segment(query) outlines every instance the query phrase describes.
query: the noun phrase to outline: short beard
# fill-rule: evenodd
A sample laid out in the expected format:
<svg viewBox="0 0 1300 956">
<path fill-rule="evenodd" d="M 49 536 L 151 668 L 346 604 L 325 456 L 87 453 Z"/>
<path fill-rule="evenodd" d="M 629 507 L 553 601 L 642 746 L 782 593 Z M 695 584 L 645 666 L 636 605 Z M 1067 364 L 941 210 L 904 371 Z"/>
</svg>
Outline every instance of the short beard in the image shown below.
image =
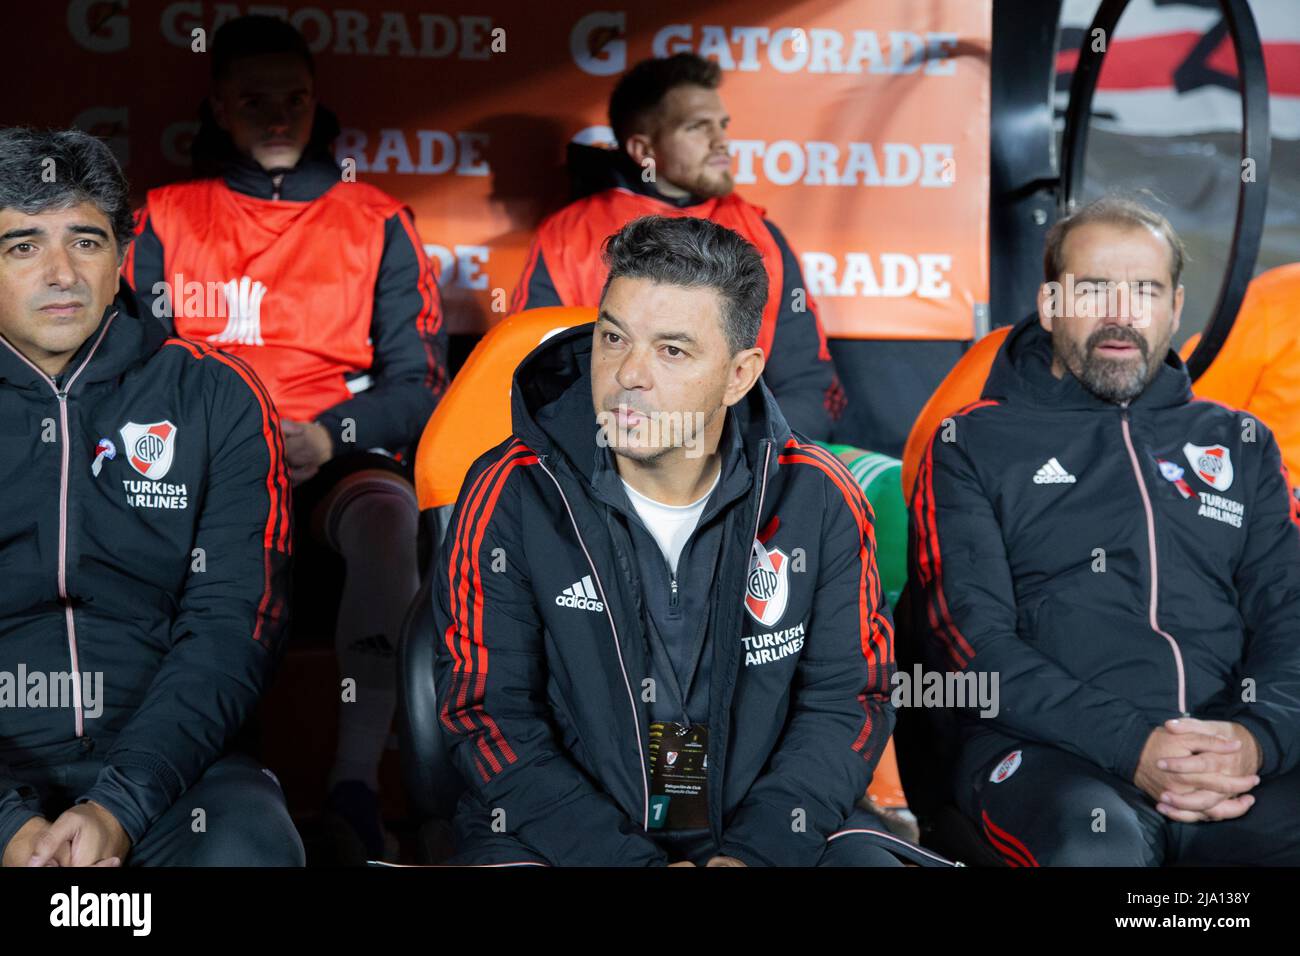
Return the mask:
<svg viewBox="0 0 1300 956">
<path fill-rule="evenodd" d="M 1081 347 L 1061 334 L 1052 336 L 1055 352 L 1066 367 L 1091 394 L 1104 401 L 1114 404 L 1125 404 L 1137 398 L 1153 380 L 1169 344 L 1166 340 L 1156 351 L 1160 359 L 1152 361 L 1152 350 L 1145 339 L 1136 331 L 1122 327 L 1097 329 Z M 1118 339 L 1135 345 L 1140 351 L 1140 361 L 1113 360 L 1100 356 L 1095 347 L 1104 339 Z"/>
<path fill-rule="evenodd" d="M 693 195 L 702 198 L 720 198 L 729 195 L 734 189 L 734 178 L 728 169 L 724 173 L 710 177 L 707 173 L 699 175 L 688 188 Z"/>
</svg>

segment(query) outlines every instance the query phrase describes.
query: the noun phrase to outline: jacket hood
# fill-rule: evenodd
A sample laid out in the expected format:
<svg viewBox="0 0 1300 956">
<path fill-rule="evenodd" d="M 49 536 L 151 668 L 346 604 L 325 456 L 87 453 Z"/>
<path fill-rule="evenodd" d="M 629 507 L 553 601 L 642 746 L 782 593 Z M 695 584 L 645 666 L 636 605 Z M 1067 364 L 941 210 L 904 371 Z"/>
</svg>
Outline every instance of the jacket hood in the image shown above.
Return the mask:
<svg viewBox="0 0 1300 956">
<path fill-rule="evenodd" d="M 996 355 L 982 393 L 982 398 L 1067 409 L 1103 409 L 1118 407 L 1094 395 L 1072 374 L 1068 373 L 1058 380 L 1051 370 L 1052 352 L 1051 335 L 1041 326 L 1037 314 L 1032 314 L 1015 325 Z M 1131 408 L 1169 407 L 1187 403 L 1192 397 L 1190 378 L 1185 365 L 1175 350 L 1170 348 L 1159 371 L 1143 392 L 1129 404 Z"/>
<path fill-rule="evenodd" d="M 197 178 L 223 178 L 232 189 L 257 198 L 272 199 L 275 191 L 274 177 L 253 160 L 238 151 L 228 133 L 217 125 L 209 100 L 205 99 L 200 108 L 200 127 L 191 147 L 192 170 Z M 283 174 L 278 199 L 289 201 L 312 201 L 340 181 L 341 169 L 333 157 L 330 146 L 341 130 L 335 114 L 319 104 L 314 115 L 311 138 L 297 164 Z"/>
<path fill-rule="evenodd" d="M 131 289 L 124 279 L 119 279 L 118 295 L 106 309 L 94 332 L 83 342 L 56 380 L 62 386 L 89 357 L 93 358 L 77 378 L 74 388 L 79 389 L 87 383 L 115 379 L 130 369 L 146 361 L 166 340 L 168 333 L 163 323 L 149 314 L 141 315 L 138 303 Z M 0 380 L 22 388 L 48 389 L 49 384 L 43 373 L 22 359 L 12 345 L 6 342 L 0 349 Z"/>
<path fill-rule="evenodd" d="M 567 147 L 567 166 L 570 179 L 571 201 L 575 201 L 608 189 L 620 188 L 649 197 L 678 208 L 684 208 L 704 202 L 706 198 L 693 196 L 670 198 L 660 193 L 653 184 L 642 179 L 641 170 L 623 150 L 571 143 Z"/>
<path fill-rule="evenodd" d="M 519 363 L 511 385 L 513 433 L 539 455 L 564 457 L 589 483 L 596 471 L 597 454 L 604 451 L 598 443 L 599 427 L 592 404 L 590 369 L 594 323 L 587 323 L 561 331 L 540 344 Z M 770 439 L 778 452 L 793 434 L 766 384 L 761 379 L 742 401 L 730 409 L 745 458 L 754 475 L 761 472 L 761 441 Z"/>
</svg>

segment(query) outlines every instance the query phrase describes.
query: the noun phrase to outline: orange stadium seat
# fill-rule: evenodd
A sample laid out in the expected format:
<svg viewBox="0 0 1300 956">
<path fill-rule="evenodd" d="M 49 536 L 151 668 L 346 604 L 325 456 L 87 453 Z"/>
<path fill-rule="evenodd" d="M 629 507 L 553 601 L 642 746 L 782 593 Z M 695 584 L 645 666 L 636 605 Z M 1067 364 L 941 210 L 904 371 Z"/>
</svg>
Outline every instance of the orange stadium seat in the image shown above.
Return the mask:
<svg viewBox="0 0 1300 956">
<path fill-rule="evenodd" d="M 909 499 L 920 460 L 932 436 L 943 420 L 965 406 L 979 399 L 996 355 L 1012 326 L 1003 326 L 992 331 L 974 344 L 961 358 L 924 405 L 911 430 L 904 450 L 902 470 L 902 487 L 905 498 Z"/>
<path fill-rule="evenodd" d="M 1251 281 L 1228 337 L 1208 368 L 1194 384 L 1195 395 L 1254 414 L 1269 427 L 1277 441 L 1294 487 L 1300 487 L 1300 336 L 1296 331 L 1295 316 L 1300 310 L 1300 262 L 1269 269 Z M 1179 350 L 1184 360 L 1189 359 L 1202 337 L 1197 332 Z"/>
<path fill-rule="evenodd" d="M 559 306 L 528 310 L 511 316 L 498 323 L 481 338 L 447 390 L 423 431 L 415 457 L 416 491 L 422 511 L 454 504 L 468 469 L 479 456 L 511 435 L 510 389 L 514 371 L 524 357 L 554 332 L 596 320 L 596 308 Z"/>
</svg>

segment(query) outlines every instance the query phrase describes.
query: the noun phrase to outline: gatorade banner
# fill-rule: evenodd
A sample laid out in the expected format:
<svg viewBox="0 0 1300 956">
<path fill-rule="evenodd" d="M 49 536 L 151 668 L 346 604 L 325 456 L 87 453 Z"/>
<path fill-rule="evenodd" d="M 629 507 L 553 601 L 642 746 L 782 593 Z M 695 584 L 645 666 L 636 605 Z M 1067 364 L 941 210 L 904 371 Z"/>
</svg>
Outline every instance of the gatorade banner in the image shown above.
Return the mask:
<svg viewBox="0 0 1300 956">
<path fill-rule="evenodd" d="M 662 2 L 656 4 L 447 0 L 434 6 L 409 0 L 261 4 L 132 0 L 64 0 L 26 6 L 8 20 L 0 45 L 10 82 L 6 124 L 79 127 L 106 138 L 124 164 L 137 204 L 147 189 L 189 176 L 189 147 L 209 81 L 208 43 L 221 22 L 246 13 L 285 17 L 303 33 L 316 57 L 318 99 L 340 117 L 336 158 L 355 162 L 356 175 L 410 204 L 425 247 L 438 264 L 449 331 L 480 334 L 503 317 L 536 225 L 569 198 L 564 149 L 569 142 L 609 143 L 606 101 L 619 76 L 640 59 L 690 50 L 721 65 L 736 188 L 784 231 L 798 255 L 828 335 L 853 338 L 969 339 L 988 290 L 987 225 L 991 0 L 813 0 L 782 4 Z"/>
</svg>

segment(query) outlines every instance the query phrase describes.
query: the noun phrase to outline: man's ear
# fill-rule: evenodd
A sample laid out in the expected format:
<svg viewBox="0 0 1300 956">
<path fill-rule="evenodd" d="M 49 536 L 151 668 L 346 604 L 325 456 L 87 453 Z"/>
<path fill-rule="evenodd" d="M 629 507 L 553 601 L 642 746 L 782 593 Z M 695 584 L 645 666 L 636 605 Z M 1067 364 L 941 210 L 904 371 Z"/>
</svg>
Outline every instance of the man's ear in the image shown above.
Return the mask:
<svg viewBox="0 0 1300 956">
<path fill-rule="evenodd" d="M 653 159 L 654 155 L 653 145 L 649 136 L 643 133 L 635 133 L 624 142 L 624 151 L 634 164 L 640 167 L 644 165 L 647 159 Z"/>
<path fill-rule="evenodd" d="M 731 360 L 728 383 L 723 400 L 725 405 L 732 406 L 739 402 L 757 383 L 765 366 L 765 357 L 762 349 L 755 347 L 737 353 Z"/>
<path fill-rule="evenodd" d="M 1184 286 L 1180 283 L 1174 293 L 1173 310 L 1173 317 L 1171 333 L 1176 333 L 1180 327 L 1181 315 L 1185 299 L 1185 291 Z"/>
<path fill-rule="evenodd" d="M 1049 334 L 1052 330 L 1053 316 L 1059 312 L 1061 308 L 1059 283 L 1049 283 L 1045 282 L 1039 285 L 1036 303 L 1040 324 Z"/>
</svg>

